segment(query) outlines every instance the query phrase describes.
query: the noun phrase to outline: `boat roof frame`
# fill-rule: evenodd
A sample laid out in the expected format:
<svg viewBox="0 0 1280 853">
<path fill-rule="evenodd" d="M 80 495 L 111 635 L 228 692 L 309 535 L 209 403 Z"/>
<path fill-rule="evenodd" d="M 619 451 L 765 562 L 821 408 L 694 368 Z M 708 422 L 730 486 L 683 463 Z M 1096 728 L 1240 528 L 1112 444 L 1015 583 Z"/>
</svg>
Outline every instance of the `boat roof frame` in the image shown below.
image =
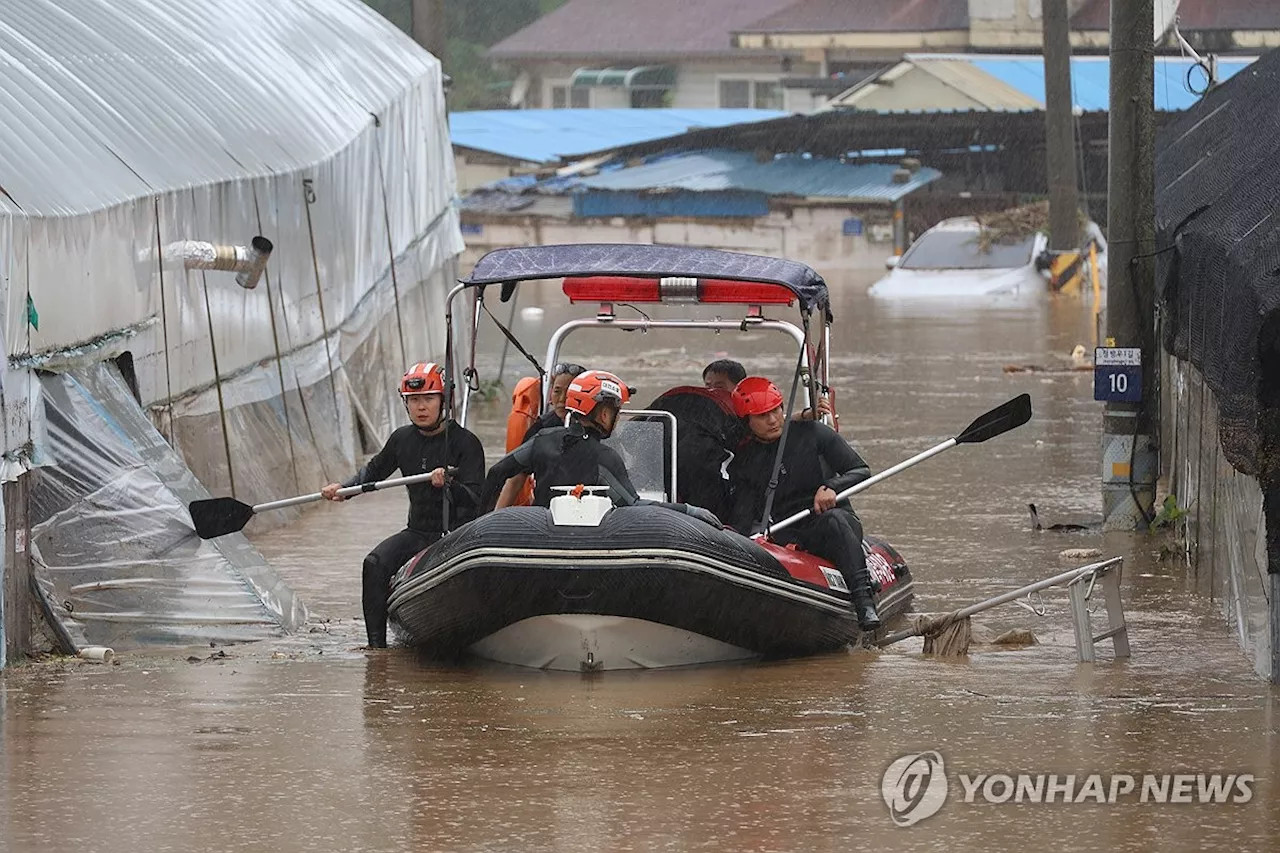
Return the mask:
<svg viewBox="0 0 1280 853">
<path fill-rule="evenodd" d="M 714 249 L 656 244 L 553 244 L 495 249 L 482 256 L 468 276 L 458 280 L 463 287 L 482 287 L 493 284 L 502 285 L 502 301 L 508 301 L 519 282 L 570 277 L 613 276 L 654 279 L 671 278 L 696 278 L 780 285 L 793 292 L 803 314 L 820 310 L 830 319 L 830 298 L 825 280 L 808 265 L 787 259 Z"/>
<path fill-rule="evenodd" d="M 819 386 L 828 391 L 831 314 L 825 281 L 807 265 L 781 259 L 715 250 L 651 245 L 581 244 L 572 246 L 523 247 L 494 250 L 479 259 L 470 277 L 461 280 L 446 296 L 445 406 L 448 419 L 454 417 L 453 389 L 455 381 L 453 302 L 457 295 L 469 289 L 476 290 L 471 323 L 471 351 L 459 423 L 466 425 L 473 382 L 476 338 L 487 284 L 502 284 L 501 301 L 511 300 L 519 281 L 606 275 L 659 279 L 668 277 L 705 278 L 781 285 L 791 290 L 799 303 L 802 329 L 789 322 L 764 318 L 761 305 L 743 303 L 747 312 L 741 321 L 709 320 L 653 320 L 648 317 L 621 319 L 614 313 L 612 302 L 603 300 L 595 317 L 569 321 L 559 327 L 548 344 L 547 365 L 554 365 L 563 339 L 575 329 L 593 327 L 631 331 L 664 328 L 724 330 L 772 329 L 789 333 L 800 346 L 797 366 L 786 396 L 786 417 L 775 460 L 775 468 L 780 464 L 792 418 L 796 391 L 803 387 L 807 406 L 814 407 Z M 817 344 L 816 359 L 811 359 L 809 339 L 815 308 L 820 310 L 822 336 Z M 542 409 L 549 405 L 550 382 L 542 382 Z M 592 263 L 579 257 L 579 249 L 595 259 Z M 515 342 L 514 335 L 500 326 L 508 338 Z M 766 530 L 772 519 L 761 519 Z M 539 367 L 544 380 L 547 368 Z M 509 258 L 513 263 L 498 263 Z"/>
</svg>

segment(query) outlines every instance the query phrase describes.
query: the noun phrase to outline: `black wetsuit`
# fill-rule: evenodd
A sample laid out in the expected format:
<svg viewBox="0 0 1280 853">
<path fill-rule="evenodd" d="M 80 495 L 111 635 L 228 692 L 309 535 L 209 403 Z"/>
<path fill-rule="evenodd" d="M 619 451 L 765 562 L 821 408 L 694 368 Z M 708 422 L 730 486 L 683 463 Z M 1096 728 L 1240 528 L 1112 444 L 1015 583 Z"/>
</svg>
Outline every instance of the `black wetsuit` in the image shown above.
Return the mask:
<svg viewBox="0 0 1280 853">
<path fill-rule="evenodd" d="M 549 507 L 551 498 L 559 494 L 551 489 L 555 486 L 604 485 L 609 487 L 608 495 L 616 506 L 629 506 L 641 501 L 622 460 L 616 451 L 601 442 L 598 432 L 575 425 L 545 427 L 490 468 L 484 486 L 482 504 L 486 509 L 492 508 L 503 485 L 509 477 L 532 473 L 535 478 L 534 506 Z"/>
<path fill-rule="evenodd" d="M 560 493 L 552 490 L 554 486 L 604 485 L 609 487 L 608 494 L 615 506 L 647 505 L 660 507 L 689 515 L 718 528 L 722 526 L 713 513 L 692 504 L 659 502 L 641 499 L 632 483 L 621 456 L 612 448 L 602 443 L 598 432 L 574 421 L 571 425 L 543 429 L 530 441 L 505 456 L 490 468 L 484 484 L 482 504 L 485 511 L 492 510 L 505 482 L 515 475 L 532 473 L 535 478 L 534 506 L 549 507 L 551 499 Z"/>
<path fill-rule="evenodd" d="M 439 467 L 456 468 L 449 486 L 450 530 L 476 517 L 479 506 L 479 494 L 484 472 L 484 452 L 479 438 L 451 420 L 439 434 L 429 437 L 413 425 L 403 426 L 393 432 L 382 449 L 364 465 L 356 475 L 341 485 L 349 486 L 386 480 L 397 469 L 405 476 L 431 472 Z M 366 557 L 363 564 L 363 607 L 369 646 L 386 647 L 387 603 L 390 580 L 403 564 L 443 536 L 443 489 L 437 489 L 428 481 L 407 486 L 410 504 L 406 528 L 381 542 Z M 446 459 L 446 432 L 448 451 Z"/>
<path fill-rule="evenodd" d="M 837 493 L 868 478 L 870 473 L 868 465 L 853 448 L 833 430 L 820 422 L 798 421 L 790 424 L 771 515 L 776 521 L 813 506 L 815 493 L 823 485 Z M 808 517 L 782 530 L 772 538 L 780 544 L 796 543 L 806 550 L 832 562 L 842 573 L 856 606 L 871 599 L 870 579 L 862 546 L 863 531 L 859 520 L 846 499 L 828 511 Z M 730 522 L 741 532 L 749 535 L 761 518 L 777 450 L 777 443 L 763 443 L 751 438 L 741 447 L 728 467 L 733 493 L 734 511 Z"/>
<path fill-rule="evenodd" d="M 523 437 L 522 444 L 527 442 L 542 430 L 562 426 L 564 425 L 564 420 L 552 409 L 542 415 L 530 425 Z"/>
</svg>

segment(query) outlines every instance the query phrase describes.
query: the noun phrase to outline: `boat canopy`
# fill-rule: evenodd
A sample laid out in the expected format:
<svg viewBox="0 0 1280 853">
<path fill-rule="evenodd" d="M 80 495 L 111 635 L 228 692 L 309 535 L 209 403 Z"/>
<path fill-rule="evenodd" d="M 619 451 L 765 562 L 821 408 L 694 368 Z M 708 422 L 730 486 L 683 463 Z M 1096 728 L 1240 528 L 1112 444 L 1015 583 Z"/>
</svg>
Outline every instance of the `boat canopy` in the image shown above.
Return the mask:
<svg viewBox="0 0 1280 853">
<path fill-rule="evenodd" d="M 792 291 L 805 313 L 819 308 L 829 316 L 829 297 L 825 280 L 809 266 L 790 260 L 703 248 L 644 244 L 569 244 L 505 248 L 491 251 L 479 260 L 470 276 L 461 280 L 462 284 L 471 286 L 568 277 L 617 276 L 659 280 L 668 278 L 713 279 L 722 286 L 735 282 L 775 284 Z"/>
</svg>

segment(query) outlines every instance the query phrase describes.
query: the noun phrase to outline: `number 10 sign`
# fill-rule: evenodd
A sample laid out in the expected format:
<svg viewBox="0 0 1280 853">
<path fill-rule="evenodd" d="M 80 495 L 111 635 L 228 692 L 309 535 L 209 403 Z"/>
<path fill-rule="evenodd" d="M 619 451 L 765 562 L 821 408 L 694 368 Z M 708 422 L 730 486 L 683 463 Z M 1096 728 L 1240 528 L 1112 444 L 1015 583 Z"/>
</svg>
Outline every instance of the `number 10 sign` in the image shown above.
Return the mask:
<svg viewBox="0 0 1280 853">
<path fill-rule="evenodd" d="M 1094 399 L 1098 401 L 1117 402 L 1140 402 L 1142 398 L 1142 379 L 1141 350 L 1137 348 L 1099 347 L 1095 349 L 1094 370 Z"/>
</svg>

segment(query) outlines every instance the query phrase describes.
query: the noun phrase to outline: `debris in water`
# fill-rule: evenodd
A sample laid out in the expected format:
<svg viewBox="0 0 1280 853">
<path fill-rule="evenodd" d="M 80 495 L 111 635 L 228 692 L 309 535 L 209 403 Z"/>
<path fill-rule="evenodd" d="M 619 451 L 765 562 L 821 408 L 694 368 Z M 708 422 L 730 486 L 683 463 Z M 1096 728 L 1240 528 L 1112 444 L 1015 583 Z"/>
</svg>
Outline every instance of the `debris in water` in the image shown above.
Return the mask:
<svg viewBox="0 0 1280 853">
<path fill-rule="evenodd" d="M 992 645 L 1007 645 L 1011 646 L 1020 645 L 1034 645 L 1039 643 L 1035 636 L 1030 630 L 1024 629 L 1012 629 L 1001 634 L 992 640 Z"/>
<path fill-rule="evenodd" d="M 1049 205 L 1047 200 L 991 213 L 982 213 L 975 215 L 980 227 L 978 245 L 981 251 L 988 252 L 993 245 L 1000 244 L 1010 245 L 1026 240 L 1038 232 L 1049 234 Z M 1082 211 L 1078 216 L 1078 227 L 1083 231 L 1088 222 Z"/>
<path fill-rule="evenodd" d="M 1094 548 L 1071 548 L 1060 551 L 1059 558 L 1066 560 L 1085 560 L 1099 558 L 1104 554 L 1101 550 Z"/>
<path fill-rule="evenodd" d="M 1041 523 L 1039 518 L 1037 509 L 1035 503 L 1028 503 L 1027 505 L 1031 520 L 1032 529 L 1038 531 L 1062 532 L 1067 531 L 1082 531 L 1091 529 L 1092 525 L 1075 523 L 1057 523 L 1046 526 Z"/>
</svg>

